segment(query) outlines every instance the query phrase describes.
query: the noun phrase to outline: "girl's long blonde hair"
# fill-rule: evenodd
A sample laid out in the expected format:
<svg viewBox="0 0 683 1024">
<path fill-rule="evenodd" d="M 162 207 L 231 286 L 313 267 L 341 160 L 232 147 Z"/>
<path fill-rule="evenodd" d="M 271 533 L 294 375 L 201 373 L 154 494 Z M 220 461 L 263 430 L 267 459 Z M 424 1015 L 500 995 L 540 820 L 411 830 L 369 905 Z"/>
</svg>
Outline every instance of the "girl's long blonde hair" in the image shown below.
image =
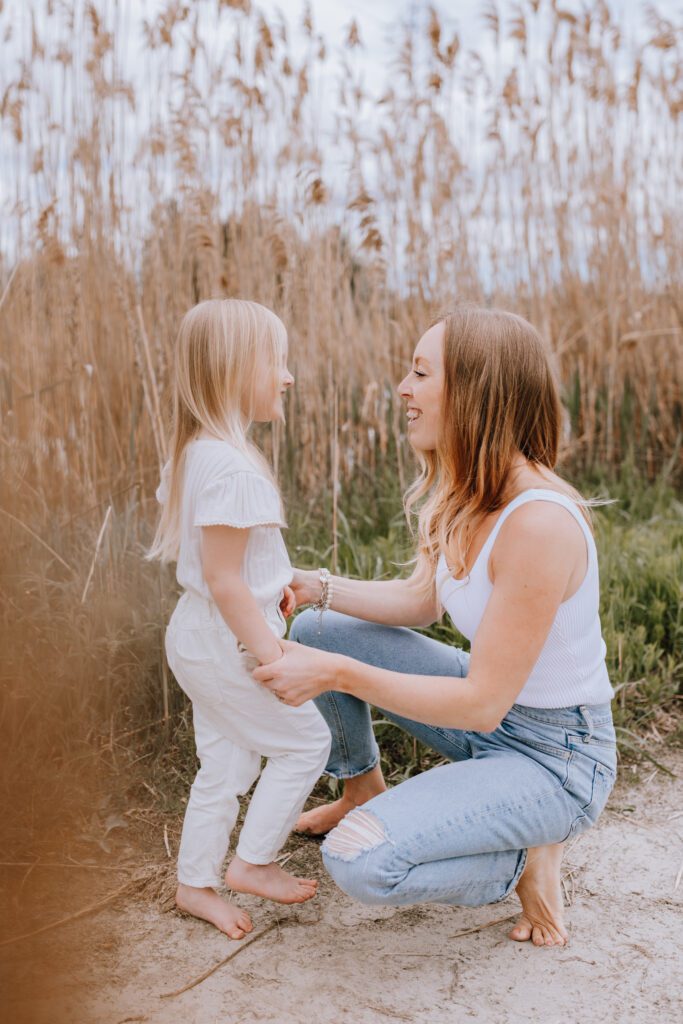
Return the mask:
<svg viewBox="0 0 683 1024">
<path fill-rule="evenodd" d="M 562 429 L 562 407 L 547 348 L 536 329 L 521 316 L 498 310 L 460 304 L 436 317 L 430 326 L 443 322 L 445 329 L 443 354 L 445 375 L 440 438 L 436 450 L 416 453 L 422 472 L 403 497 L 409 524 L 415 514 L 418 519 L 415 579 L 426 592 L 433 588 L 439 552 L 443 551 L 452 574 L 464 576 L 473 537 L 485 517 L 501 508 L 510 498 L 509 488 L 514 457 L 521 452 L 534 467 L 553 471 L 557 459 Z M 571 486 L 563 482 L 565 492 L 584 508 L 587 504 Z M 414 504 L 427 495 L 417 515 L 412 511 Z"/>
<path fill-rule="evenodd" d="M 173 421 L 170 458 L 164 470 L 167 497 L 163 505 L 159 525 L 147 558 L 173 561 L 177 559 L 180 539 L 180 513 L 182 486 L 187 445 L 203 430 L 216 437 L 225 440 L 246 454 L 275 483 L 271 468 L 258 448 L 246 435 L 254 419 L 257 380 L 272 377 L 274 389 L 286 349 L 287 337 L 284 325 L 274 313 L 258 303 L 236 299 L 210 299 L 202 302 L 190 309 L 182 319 L 176 340 L 173 395 Z"/>
</svg>

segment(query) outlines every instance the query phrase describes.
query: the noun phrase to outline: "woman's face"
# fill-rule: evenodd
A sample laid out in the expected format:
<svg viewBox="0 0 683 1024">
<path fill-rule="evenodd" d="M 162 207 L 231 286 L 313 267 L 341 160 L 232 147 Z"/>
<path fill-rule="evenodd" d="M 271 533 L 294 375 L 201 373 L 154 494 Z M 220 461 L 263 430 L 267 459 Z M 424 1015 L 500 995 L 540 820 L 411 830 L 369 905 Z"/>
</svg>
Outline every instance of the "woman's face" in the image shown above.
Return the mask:
<svg viewBox="0 0 683 1024">
<path fill-rule="evenodd" d="M 283 395 L 294 383 L 294 379 L 287 366 L 288 350 L 286 345 L 274 374 L 265 374 L 257 379 L 255 393 L 254 421 L 261 422 L 284 421 Z"/>
<path fill-rule="evenodd" d="M 441 430 L 442 418 L 442 402 L 444 386 L 444 369 L 443 354 L 445 327 L 442 322 L 430 328 L 420 339 L 414 352 L 412 369 L 399 385 L 397 389 L 400 396 L 406 401 L 408 421 L 408 439 L 414 448 L 421 451 L 432 451 L 436 449 Z"/>
</svg>

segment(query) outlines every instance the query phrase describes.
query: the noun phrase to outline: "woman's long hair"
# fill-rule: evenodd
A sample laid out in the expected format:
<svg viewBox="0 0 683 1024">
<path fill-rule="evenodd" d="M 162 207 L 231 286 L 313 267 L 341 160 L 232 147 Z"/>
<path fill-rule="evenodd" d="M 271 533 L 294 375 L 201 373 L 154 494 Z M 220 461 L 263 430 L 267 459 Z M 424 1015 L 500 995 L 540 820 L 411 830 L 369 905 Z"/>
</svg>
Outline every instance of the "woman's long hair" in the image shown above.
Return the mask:
<svg viewBox="0 0 683 1024">
<path fill-rule="evenodd" d="M 422 472 L 403 497 L 406 513 L 411 524 L 414 504 L 426 496 L 418 515 L 416 568 L 414 576 L 427 592 L 434 586 L 439 551 L 443 551 L 451 574 L 461 576 L 465 574 L 472 539 L 483 519 L 509 501 L 513 461 L 520 451 L 537 469 L 554 470 L 562 431 L 562 408 L 546 345 L 534 327 L 520 316 L 504 311 L 460 304 L 438 316 L 431 324 L 443 323 L 445 328 L 443 357 L 445 374 L 441 430 L 437 448 L 428 452 L 416 452 Z M 587 503 L 566 483 L 566 493 L 585 507 Z"/>
<path fill-rule="evenodd" d="M 277 375 L 284 356 L 287 338 L 285 327 L 274 313 L 258 303 L 236 299 L 212 299 L 200 303 L 189 310 L 182 319 L 176 341 L 173 394 L 173 421 L 170 460 L 164 469 L 163 484 L 167 492 L 159 524 L 148 558 L 171 562 L 177 559 L 180 539 L 180 512 L 183 476 L 187 445 L 203 430 L 218 438 L 222 438 L 246 454 L 274 482 L 272 471 L 260 450 L 246 435 L 254 417 L 257 379 L 272 378 L 273 388 L 277 388 Z"/>
</svg>

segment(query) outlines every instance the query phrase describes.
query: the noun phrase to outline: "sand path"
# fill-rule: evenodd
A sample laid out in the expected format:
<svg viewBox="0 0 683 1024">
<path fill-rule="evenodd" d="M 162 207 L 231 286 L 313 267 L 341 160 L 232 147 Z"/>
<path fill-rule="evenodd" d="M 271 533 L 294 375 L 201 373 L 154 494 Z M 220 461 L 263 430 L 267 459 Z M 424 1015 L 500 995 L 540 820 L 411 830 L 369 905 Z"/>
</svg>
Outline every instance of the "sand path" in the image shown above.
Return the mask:
<svg viewBox="0 0 683 1024">
<path fill-rule="evenodd" d="M 464 1020 L 500 1024 L 596 1021 L 627 1022 L 683 1019 L 681 975 L 683 940 L 683 753 L 668 751 L 663 759 L 677 777 L 640 767 L 636 784 L 631 770 L 625 770 L 598 827 L 575 842 L 565 856 L 565 882 L 571 938 L 568 948 L 540 950 L 506 940 L 507 923 L 459 934 L 516 912 L 516 900 L 474 910 L 430 905 L 402 910 L 364 907 L 343 896 L 320 870 L 317 845 L 298 841 L 290 864 L 323 874 L 322 896 L 302 909 L 279 908 L 245 896 L 240 901 L 251 910 L 257 930 L 282 922 L 195 988 L 168 1000 L 160 995 L 179 988 L 221 960 L 236 946 L 203 924 L 160 909 L 159 904 L 139 897 L 119 900 L 98 913 L 35 938 L 0 950 L 5 996 L 3 1019 L 14 1024 L 118 1024 L 142 1020 L 155 1024 L 341 1024 L 381 1024 L 393 1021 L 435 1024 Z M 102 872 L 67 906 L 76 878 L 62 881 L 62 914 L 115 889 L 126 876 Z M 53 894 L 45 919 L 56 919 L 59 901 Z"/>
</svg>

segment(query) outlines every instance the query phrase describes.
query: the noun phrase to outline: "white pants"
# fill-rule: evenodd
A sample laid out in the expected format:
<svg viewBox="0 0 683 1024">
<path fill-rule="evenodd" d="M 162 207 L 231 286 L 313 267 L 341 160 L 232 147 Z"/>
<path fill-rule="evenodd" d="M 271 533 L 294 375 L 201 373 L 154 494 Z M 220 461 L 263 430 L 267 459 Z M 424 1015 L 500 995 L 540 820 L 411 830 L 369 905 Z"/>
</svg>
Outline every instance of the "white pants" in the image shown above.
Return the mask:
<svg viewBox="0 0 683 1024">
<path fill-rule="evenodd" d="M 237 649 L 237 643 L 214 604 L 186 592 L 174 612 L 166 634 L 166 654 L 175 677 L 192 702 L 197 753 L 201 766 L 192 786 L 184 821 L 178 860 L 178 878 L 181 883 L 197 887 L 220 887 L 222 866 L 239 810 L 238 797 L 245 795 L 259 776 L 241 832 L 236 854 L 251 864 L 268 864 L 275 859 L 328 760 L 331 738 L 328 726 L 311 700 L 298 708 L 286 706 L 253 679 Z M 268 758 L 261 773 L 261 756 Z"/>
</svg>

